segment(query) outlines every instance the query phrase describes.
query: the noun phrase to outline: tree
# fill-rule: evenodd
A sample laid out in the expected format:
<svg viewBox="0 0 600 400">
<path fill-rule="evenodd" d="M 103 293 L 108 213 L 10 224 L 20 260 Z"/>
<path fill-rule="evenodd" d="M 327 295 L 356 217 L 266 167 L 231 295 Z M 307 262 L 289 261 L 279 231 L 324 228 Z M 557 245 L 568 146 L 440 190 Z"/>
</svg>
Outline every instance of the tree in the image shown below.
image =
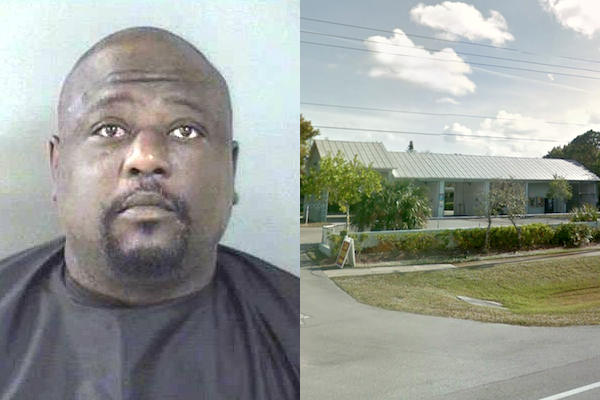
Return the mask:
<svg viewBox="0 0 600 400">
<path fill-rule="evenodd" d="M 511 180 L 507 181 L 495 182 L 491 191 L 494 191 L 494 196 L 496 199 L 498 206 L 509 219 L 515 228 L 517 232 L 519 247 L 521 246 L 521 229 L 516 223 L 516 219 L 522 217 L 526 212 L 526 208 L 527 200 L 525 194 L 525 188 L 522 183 Z"/>
<path fill-rule="evenodd" d="M 425 225 L 427 218 L 431 216 L 431 208 L 426 194 L 423 188 L 407 181 L 401 181 L 391 182 L 385 181 L 381 191 L 368 196 L 364 195 L 354 208 L 354 223 L 362 230 L 369 228 L 374 231 L 383 230 L 395 230 L 418 229 Z"/>
<path fill-rule="evenodd" d="M 490 234 L 492 222 L 493 217 L 497 216 L 501 210 L 500 201 L 500 197 L 497 191 L 494 190 L 493 191 L 490 184 L 490 189 L 487 193 L 483 194 L 481 199 L 476 209 L 478 215 L 484 216 L 487 221 L 487 225 L 485 237 L 485 251 L 489 253 L 490 243 Z"/>
<path fill-rule="evenodd" d="M 547 195 L 548 198 L 556 199 L 565 202 L 572 198 L 572 190 L 570 184 L 564 178 L 554 174 L 554 180 L 549 183 L 549 189 Z"/>
<path fill-rule="evenodd" d="M 597 175 L 600 175 L 600 132 L 590 130 L 578 136 L 566 145 L 555 147 L 543 158 L 555 158 L 575 160 Z"/>
<path fill-rule="evenodd" d="M 362 196 L 370 196 L 373 192 L 377 192 L 381 190 L 381 178 L 379 174 L 370 167 L 366 167 L 358 161 L 356 154 L 352 161 L 345 160 L 339 151 L 335 157 L 327 156 L 322 158 L 318 165 L 308 171 L 303 183 L 305 192 L 310 195 L 314 195 L 319 199 L 324 191 L 329 192 L 329 201 L 338 205 L 342 211 L 346 213 L 346 231 L 350 225 L 350 208 L 359 201 L 361 200 Z"/>
<path fill-rule="evenodd" d="M 488 253 L 490 246 L 490 234 L 493 217 L 505 213 L 517 231 L 519 247 L 521 243 L 521 228 L 516 223 L 516 219 L 522 216 L 526 213 L 526 204 L 525 189 L 523 184 L 512 180 L 507 181 L 491 182 L 489 191 L 483 195 L 477 208 L 478 214 L 485 217 L 487 221 L 487 225 L 485 239 L 485 249 Z"/>
<path fill-rule="evenodd" d="M 304 119 L 303 115 L 301 113 L 300 118 L 300 160 L 301 174 L 304 174 L 305 168 L 305 162 L 308 157 L 312 140 L 312 138 L 320 134 L 319 129 L 313 128 L 312 123 L 308 120 Z"/>
</svg>

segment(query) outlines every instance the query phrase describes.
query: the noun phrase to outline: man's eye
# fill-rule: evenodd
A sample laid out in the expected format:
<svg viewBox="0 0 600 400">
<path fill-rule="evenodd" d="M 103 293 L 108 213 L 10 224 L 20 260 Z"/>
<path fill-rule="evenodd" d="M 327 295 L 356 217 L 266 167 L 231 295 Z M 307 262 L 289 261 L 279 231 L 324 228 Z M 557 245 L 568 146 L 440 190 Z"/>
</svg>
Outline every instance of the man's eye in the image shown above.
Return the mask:
<svg viewBox="0 0 600 400">
<path fill-rule="evenodd" d="M 108 138 L 117 138 L 126 135 L 126 131 L 122 128 L 116 125 L 103 125 L 94 131 L 94 134 L 100 136 Z"/>
<path fill-rule="evenodd" d="M 197 138 L 195 137 L 201 136 L 200 135 L 199 131 L 195 128 L 191 126 L 184 125 L 174 129 L 168 133 L 168 134 L 177 138 L 186 139 Z"/>
</svg>

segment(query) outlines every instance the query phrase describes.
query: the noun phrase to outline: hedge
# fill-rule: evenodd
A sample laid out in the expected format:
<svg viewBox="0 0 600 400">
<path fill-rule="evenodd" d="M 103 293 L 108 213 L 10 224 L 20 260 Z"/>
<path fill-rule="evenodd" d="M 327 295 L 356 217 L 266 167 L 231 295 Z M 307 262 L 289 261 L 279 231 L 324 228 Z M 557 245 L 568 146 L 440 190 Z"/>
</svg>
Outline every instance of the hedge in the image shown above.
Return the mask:
<svg viewBox="0 0 600 400">
<path fill-rule="evenodd" d="M 387 253 L 398 258 L 433 255 L 451 255 L 480 254 L 485 252 L 485 244 L 486 228 L 481 228 L 446 230 L 433 232 L 419 231 L 394 235 L 377 235 L 378 242 L 374 247 L 362 248 L 367 236 L 363 234 L 350 234 L 355 240 L 355 247 L 358 253 Z M 586 224 L 567 223 L 552 227 L 546 224 L 536 223 L 520 227 L 521 233 L 521 243 L 519 244 L 517 230 L 512 226 L 494 227 L 490 229 L 490 252 L 502 252 L 545 248 L 553 246 L 576 247 L 586 245 L 592 242 L 600 243 L 600 228 L 591 228 Z M 346 232 L 342 232 L 338 235 L 332 235 L 330 239 L 332 254 L 336 254 Z"/>
</svg>

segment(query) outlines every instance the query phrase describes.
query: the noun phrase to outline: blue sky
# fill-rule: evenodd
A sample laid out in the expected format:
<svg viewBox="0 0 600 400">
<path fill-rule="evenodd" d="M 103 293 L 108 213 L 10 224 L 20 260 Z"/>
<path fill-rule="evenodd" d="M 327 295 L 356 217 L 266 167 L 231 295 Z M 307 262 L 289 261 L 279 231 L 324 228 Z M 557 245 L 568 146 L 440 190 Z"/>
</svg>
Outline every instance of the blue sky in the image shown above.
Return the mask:
<svg viewBox="0 0 600 400">
<path fill-rule="evenodd" d="M 588 129 L 600 130 L 600 2 L 593 0 L 526 0 L 453 2 L 380 0 L 372 2 L 360 0 L 301 1 L 301 41 L 330 45 L 301 44 L 301 111 L 314 125 L 360 129 L 444 134 L 440 136 L 320 128 L 322 138 L 358 141 L 362 140 L 383 142 L 388 150 L 403 151 L 413 141 L 416 150 L 429 152 L 536 157 L 544 156 L 553 146 L 565 144 Z M 336 107 L 338 106 L 393 110 L 404 112 L 389 112 Z M 352 27 L 307 20 L 311 18 L 358 26 Z M 499 138 L 513 137 L 520 140 L 504 140 Z M 353 47 L 357 50 L 329 46 Z M 321 34 L 340 36 L 344 39 Z M 357 27 L 377 28 L 372 30 Z"/>
</svg>

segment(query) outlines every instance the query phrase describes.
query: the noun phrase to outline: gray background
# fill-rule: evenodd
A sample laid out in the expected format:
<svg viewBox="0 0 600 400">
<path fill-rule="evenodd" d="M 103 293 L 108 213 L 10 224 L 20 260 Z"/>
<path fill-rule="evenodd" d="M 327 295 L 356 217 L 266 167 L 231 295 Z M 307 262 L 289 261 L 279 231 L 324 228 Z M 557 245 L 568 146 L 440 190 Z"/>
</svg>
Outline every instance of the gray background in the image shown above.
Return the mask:
<svg viewBox="0 0 600 400">
<path fill-rule="evenodd" d="M 299 43 L 299 0 L 278 1 L 242 0 L 166 1 L 37 1 L 33 4 L 14 0 L 2 2 L 0 9 L 0 95 L 0 258 L 56 236 L 60 231 L 50 196 L 50 180 L 46 150 L 46 139 L 56 130 L 55 106 L 62 81 L 78 57 L 99 39 L 117 30 L 133 26 L 154 26 L 167 29 L 187 39 L 203 51 L 224 75 L 230 87 L 234 111 L 234 134 L 241 146 L 235 187 L 241 199 L 236 206 L 223 242 L 256 255 L 298 275 L 299 271 L 298 187 Z"/>
</svg>

